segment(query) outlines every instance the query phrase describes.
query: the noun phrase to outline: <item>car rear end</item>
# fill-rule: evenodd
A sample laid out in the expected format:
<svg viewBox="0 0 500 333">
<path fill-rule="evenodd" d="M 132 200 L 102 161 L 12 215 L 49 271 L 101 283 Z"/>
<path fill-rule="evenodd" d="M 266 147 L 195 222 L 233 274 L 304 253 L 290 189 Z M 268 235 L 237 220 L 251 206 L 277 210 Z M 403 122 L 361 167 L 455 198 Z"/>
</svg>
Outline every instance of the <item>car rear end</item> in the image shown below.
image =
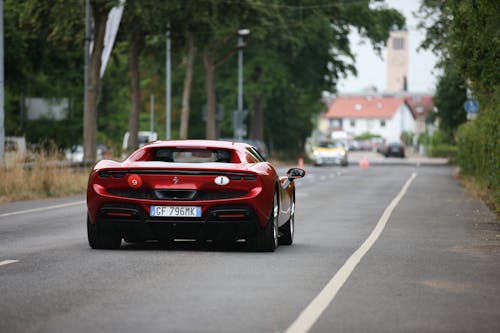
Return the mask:
<svg viewBox="0 0 500 333">
<path fill-rule="evenodd" d="M 385 153 L 386 157 L 387 157 L 391 156 L 404 158 L 405 156 L 405 150 L 403 145 L 399 143 L 391 143 L 387 146 L 386 150 L 387 149 Z"/>
<path fill-rule="evenodd" d="M 87 200 L 88 204 L 89 216 L 92 222 L 109 228 L 127 241 L 139 241 L 151 239 L 179 238 L 196 239 L 221 239 L 234 240 L 246 237 L 258 231 L 259 227 L 267 218 L 271 208 L 266 209 L 267 194 L 263 190 L 263 181 L 256 172 L 235 170 L 229 165 L 222 166 L 192 165 L 174 166 L 167 163 L 143 162 L 137 164 L 132 168 L 108 168 L 94 170 L 90 177 Z"/>
</svg>

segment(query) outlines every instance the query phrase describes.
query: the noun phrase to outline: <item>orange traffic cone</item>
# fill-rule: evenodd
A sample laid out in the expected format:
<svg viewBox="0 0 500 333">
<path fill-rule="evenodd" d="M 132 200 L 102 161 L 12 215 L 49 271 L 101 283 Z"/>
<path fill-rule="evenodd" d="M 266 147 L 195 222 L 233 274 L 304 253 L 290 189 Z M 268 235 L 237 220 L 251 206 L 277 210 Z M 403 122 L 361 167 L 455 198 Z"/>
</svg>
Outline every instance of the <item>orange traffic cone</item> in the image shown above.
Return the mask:
<svg viewBox="0 0 500 333">
<path fill-rule="evenodd" d="M 298 162 L 298 167 L 300 168 L 304 168 L 304 161 L 302 157 L 299 157 Z"/>
<path fill-rule="evenodd" d="M 369 167 L 369 163 L 368 159 L 364 156 L 360 158 L 359 163 L 359 167 L 363 168 L 367 168 Z"/>
</svg>

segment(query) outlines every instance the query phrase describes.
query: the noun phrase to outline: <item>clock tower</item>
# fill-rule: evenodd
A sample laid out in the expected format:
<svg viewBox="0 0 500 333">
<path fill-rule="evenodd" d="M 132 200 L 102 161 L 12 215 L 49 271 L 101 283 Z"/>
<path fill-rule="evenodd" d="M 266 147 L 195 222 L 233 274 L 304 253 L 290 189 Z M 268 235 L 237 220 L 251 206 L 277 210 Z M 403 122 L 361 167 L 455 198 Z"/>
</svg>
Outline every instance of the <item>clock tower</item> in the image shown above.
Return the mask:
<svg viewBox="0 0 500 333">
<path fill-rule="evenodd" d="M 408 68 L 408 31 L 391 31 L 387 45 L 387 92 L 395 93 L 405 91 L 407 90 Z"/>
</svg>

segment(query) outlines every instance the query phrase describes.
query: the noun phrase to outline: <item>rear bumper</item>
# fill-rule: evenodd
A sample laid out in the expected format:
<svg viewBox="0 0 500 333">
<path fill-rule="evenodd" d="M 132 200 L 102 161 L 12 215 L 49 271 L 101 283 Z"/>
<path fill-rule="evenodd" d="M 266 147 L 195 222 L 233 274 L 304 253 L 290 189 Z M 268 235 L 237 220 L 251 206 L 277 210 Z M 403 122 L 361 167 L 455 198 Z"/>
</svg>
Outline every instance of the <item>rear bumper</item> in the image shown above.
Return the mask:
<svg viewBox="0 0 500 333">
<path fill-rule="evenodd" d="M 218 240 L 233 240 L 244 239 L 259 232 L 261 228 L 255 213 L 251 207 L 245 206 L 218 206 L 211 208 L 205 216 L 200 218 L 178 218 L 150 217 L 139 206 L 127 204 L 116 204 L 108 203 L 101 207 L 96 218 L 97 227 L 109 229 L 118 234 L 127 241 L 135 241 L 177 239 Z"/>
</svg>

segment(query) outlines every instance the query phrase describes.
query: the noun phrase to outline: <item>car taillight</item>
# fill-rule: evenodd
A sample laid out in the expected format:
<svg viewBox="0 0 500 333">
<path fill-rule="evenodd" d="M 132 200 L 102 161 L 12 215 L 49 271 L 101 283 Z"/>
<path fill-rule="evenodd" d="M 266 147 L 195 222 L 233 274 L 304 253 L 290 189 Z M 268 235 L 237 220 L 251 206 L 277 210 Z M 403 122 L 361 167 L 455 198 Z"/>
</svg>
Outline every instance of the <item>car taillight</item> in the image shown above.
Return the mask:
<svg viewBox="0 0 500 333">
<path fill-rule="evenodd" d="M 133 174 L 129 176 L 127 180 L 129 186 L 133 188 L 140 188 L 142 185 L 142 179 L 140 176 L 136 174 Z"/>
</svg>

